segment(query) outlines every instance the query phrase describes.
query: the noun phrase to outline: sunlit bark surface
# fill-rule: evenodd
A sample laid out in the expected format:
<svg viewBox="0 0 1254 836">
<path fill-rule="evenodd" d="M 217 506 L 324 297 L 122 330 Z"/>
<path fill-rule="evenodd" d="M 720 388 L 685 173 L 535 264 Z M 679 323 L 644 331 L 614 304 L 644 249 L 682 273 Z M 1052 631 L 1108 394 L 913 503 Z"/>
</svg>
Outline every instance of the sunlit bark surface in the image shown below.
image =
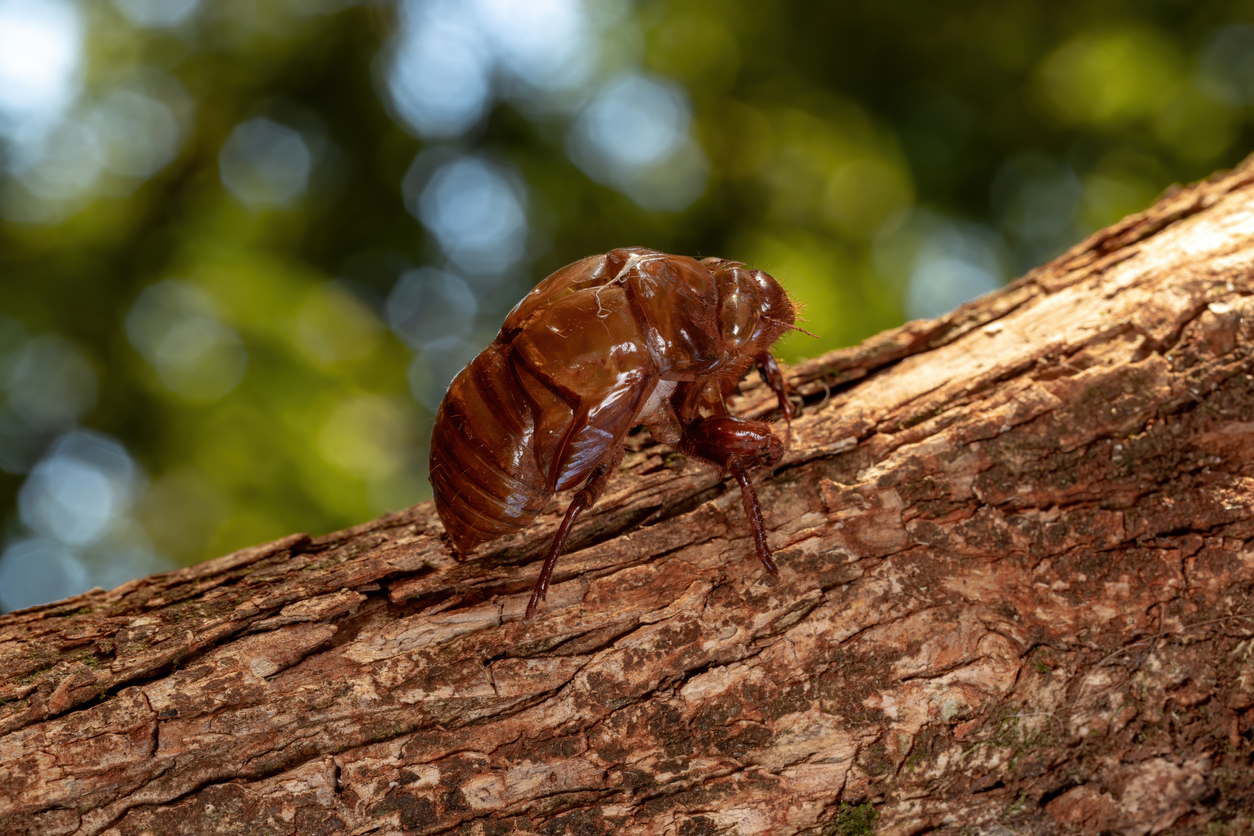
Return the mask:
<svg viewBox="0 0 1254 836">
<path fill-rule="evenodd" d="M 737 488 L 639 435 L 601 504 L 583 518 L 539 617 L 523 624 L 521 614 L 564 501 L 524 532 L 455 561 L 429 503 L 327 537 L 294 536 L 190 568 L 0 618 L 0 832 L 54 834 L 402 833 L 739 834 L 846 833 L 872 821 L 880 833 L 978 832 L 1242 832 L 1254 802 L 1254 168 L 1246 168 L 1174 194 L 998 292 L 937 321 L 915 323 L 787 371 L 805 405 L 783 464 L 757 482 L 782 577 L 769 578 L 755 557 Z M 773 402 L 758 384 L 739 403 L 748 414 L 767 415 Z"/>
</svg>

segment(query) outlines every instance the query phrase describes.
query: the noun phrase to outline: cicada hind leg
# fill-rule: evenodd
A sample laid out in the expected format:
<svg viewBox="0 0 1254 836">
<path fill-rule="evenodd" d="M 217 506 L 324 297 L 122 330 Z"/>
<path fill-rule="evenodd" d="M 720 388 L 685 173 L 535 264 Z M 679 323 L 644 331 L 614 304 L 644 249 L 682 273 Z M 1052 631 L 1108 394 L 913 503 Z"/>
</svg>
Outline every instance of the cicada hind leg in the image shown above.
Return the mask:
<svg viewBox="0 0 1254 836">
<path fill-rule="evenodd" d="M 623 459 L 623 450 L 621 446 L 613 456 L 597 464 L 593 469 L 584 487 L 576 493 L 568 507 L 544 562 L 524 616 L 524 621 L 531 620 L 539 606 L 544 601 L 557 560 L 564 549 L 571 530 L 575 522 L 583 511 L 594 505 L 603 493 L 610 478 Z"/>
</svg>

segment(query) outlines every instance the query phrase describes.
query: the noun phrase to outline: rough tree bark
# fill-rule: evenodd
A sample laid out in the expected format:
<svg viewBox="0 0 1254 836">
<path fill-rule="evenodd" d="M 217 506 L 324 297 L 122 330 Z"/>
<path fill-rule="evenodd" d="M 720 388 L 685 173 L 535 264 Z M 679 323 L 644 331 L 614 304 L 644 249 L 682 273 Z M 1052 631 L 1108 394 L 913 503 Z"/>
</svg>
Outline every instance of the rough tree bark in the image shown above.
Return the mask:
<svg viewBox="0 0 1254 836">
<path fill-rule="evenodd" d="M 297 535 L 192 567 L 0 618 L 0 833 L 226 833 L 715 834 L 986 832 L 1247 832 L 1254 801 L 1254 163 L 1237 171 L 1170 195 L 1002 290 L 937 321 L 914 323 L 790 370 L 806 406 L 784 463 L 758 485 L 782 577 L 770 579 L 755 558 L 736 487 L 639 437 L 600 507 L 585 516 L 539 618 L 519 620 L 562 503 L 533 527 L 466 562 L 453 559 L 429 503 L 323 538 Z M 760 385 L 746 390 L 746 411 L 765 416 L 771 403 Z"/>
</svg>

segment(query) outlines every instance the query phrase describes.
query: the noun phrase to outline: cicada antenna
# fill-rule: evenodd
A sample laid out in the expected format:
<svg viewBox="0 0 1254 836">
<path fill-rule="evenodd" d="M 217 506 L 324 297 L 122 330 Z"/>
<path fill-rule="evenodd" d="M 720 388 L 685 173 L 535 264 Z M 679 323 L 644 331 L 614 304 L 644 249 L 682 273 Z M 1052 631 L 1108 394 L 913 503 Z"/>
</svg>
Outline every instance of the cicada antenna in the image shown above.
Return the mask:
<svg viewBox="0 0 1254 836">
<path fill-rule="evenodd" d="M 798 331 L 811 337 L 817 339 L 819 336 L 811 332 L 792 323 L 785 322 L 785 321 L 770 317 L 763 317 L 763 320 L 781 325 L 788 329 Z"/>
</svg>

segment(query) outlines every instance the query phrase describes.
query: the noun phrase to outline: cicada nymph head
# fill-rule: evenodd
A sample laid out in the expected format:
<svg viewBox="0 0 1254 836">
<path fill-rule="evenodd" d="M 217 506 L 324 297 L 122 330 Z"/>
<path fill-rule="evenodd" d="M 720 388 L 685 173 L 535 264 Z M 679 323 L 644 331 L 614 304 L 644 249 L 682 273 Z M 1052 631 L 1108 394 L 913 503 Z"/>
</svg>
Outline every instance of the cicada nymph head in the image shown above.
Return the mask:
<svg viewBox="0 0 1254 836">
<path fill-rule="evenodd" d="M 796 310 L 784 290 L 774 278 L 763 271 L 748 268 L 743 263 L 708 257 L 702 261 L 715 280 L 719 301 L 719 328 L 726 350 L 726 361 L 720 376 L 724 382 L 735 383 L 786 331 L 795 328 Z"/>
</svg>

